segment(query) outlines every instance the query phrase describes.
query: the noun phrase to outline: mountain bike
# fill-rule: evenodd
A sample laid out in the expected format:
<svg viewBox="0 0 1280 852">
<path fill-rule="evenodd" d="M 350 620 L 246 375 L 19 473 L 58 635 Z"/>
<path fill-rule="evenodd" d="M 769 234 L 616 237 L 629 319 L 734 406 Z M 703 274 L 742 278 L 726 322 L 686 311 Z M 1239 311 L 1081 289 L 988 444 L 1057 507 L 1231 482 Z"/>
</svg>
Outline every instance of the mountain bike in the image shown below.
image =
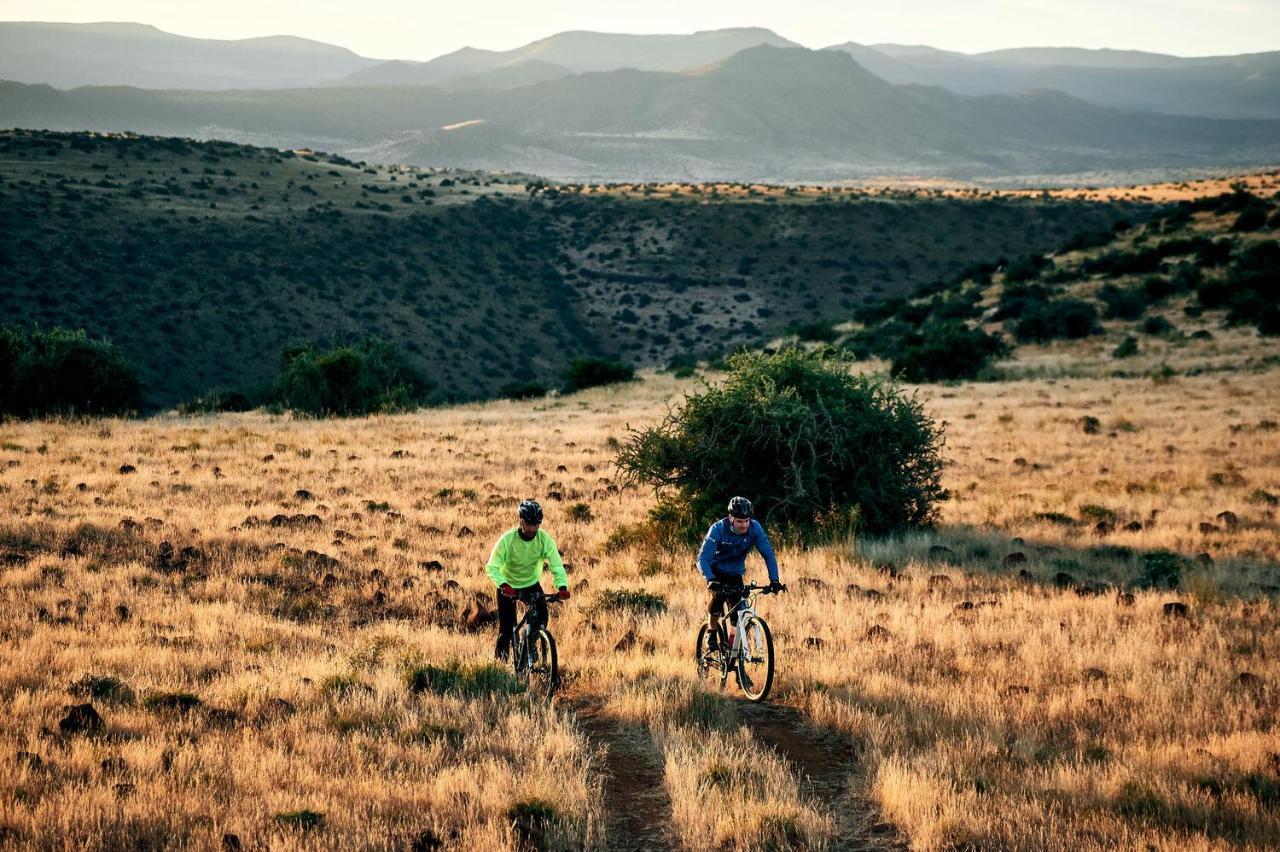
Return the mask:
<svg viewBox="0 0 1280 852">
<path fill-rule="evenodd" d="M 522 617 L 515 627 L 511 659 L 516 678 L 524 685 L 528 693 L 551 698 L 559 684 L 558 661 L 555 641 L 547 626 L 548 614 L 545 604 L 562 602 L 557 596 L 545 594 L 540 588 L 522 591 L 518 598 L 526 604 Z"/>
<path fill-rule="evenodd" d="M 770 586 L 748 585 L 741 586 L 741 597 L 718 622 L 718 648 L 712 651 L 708 646 L 709 627 L 706 621 L 701 625 L 696 638 L 695 656 L 699 678 L 706 679 L 713 669 L 718 671 L 722 690 L 730 673 L 735 673 L 739 686 L 750 701 L 762 701 L 767 697 L 772 686 L 775 668 L 773 640 L 767 623 L 755 612 L 754 603 L 759 594 L 770 594 Z M 732 641 L 727 635 L 726 622 L 736 627 Z M 785 591 L 787 587 L 783 586 L 778 591 Z"/>
</svg>

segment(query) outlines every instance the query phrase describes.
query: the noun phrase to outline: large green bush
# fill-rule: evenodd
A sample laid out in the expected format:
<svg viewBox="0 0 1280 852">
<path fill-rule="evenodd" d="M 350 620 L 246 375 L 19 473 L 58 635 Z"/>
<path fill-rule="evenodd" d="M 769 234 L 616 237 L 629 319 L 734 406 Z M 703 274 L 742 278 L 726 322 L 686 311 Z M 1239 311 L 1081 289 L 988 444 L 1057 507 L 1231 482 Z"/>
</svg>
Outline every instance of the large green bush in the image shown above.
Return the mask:
<svg viewBox="0 0 1280 852">
<path fill-rule="evenodd" d="M 141 385 L 138 368 L 126 359 L 112 342 L 88 338 L 83 330 L 24 331 L 0 327 L 0 414 L 30 417 L 57 415 L 111 415 L 137 411 L 142 406 Z"/>
<path fill-rule="evenodd" d="M 916 400 L 880 378 L 851 374 L 848 359 L 831 350 L 786 349 L 771 355 L 742 353 L 731 357 L 726 381 L 686 395 L 684 403 L 653 428 L 632 432 L 617 454 L 617 465 L 633 480 L 649 484 L 664 494 L 660 515 L 696 534 L 721 514 L 728 498 L 738 493 L 752 498 L 763 521 L 805 535 L 856 518 L 859 529 L 876 534 L 930 524 L 945 493 L 940 482 L 942 433 Z"/>
<path fill-rule="evenodd" d="M 300 413 L 316 416 L 358 416 L 372 413 L 410 410 L 424 403 L 429 385 L 408 363 L 402 351 L 392 343 L 371 337 L 359 343 L 323 349 L 312 346 L 295 347 L 285 351 L 276 384 L 277 401 L 284 407 Z"/>
<path fill-rule="evenodd" d="M 981 329 L 971 329 L 963 322 L 949 320 L 928 322 L 916 333 L 905 339 L 892 361 L 892 372 L 909 382 L 949 381 L 976 377 L 992 360 L 1007 353 L 1009 349 L 1001 337 L 989 334 Z"/>
</svg>

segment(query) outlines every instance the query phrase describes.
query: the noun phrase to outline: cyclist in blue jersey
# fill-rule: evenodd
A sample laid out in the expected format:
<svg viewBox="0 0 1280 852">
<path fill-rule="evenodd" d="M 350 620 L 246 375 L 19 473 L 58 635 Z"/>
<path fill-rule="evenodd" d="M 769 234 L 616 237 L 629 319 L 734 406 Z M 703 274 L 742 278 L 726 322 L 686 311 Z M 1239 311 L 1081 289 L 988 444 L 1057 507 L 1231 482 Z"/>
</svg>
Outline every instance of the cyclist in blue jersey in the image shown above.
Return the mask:
<svg viewBox="0 0 1280 852">
<path fill-rule="evenodd" d="M 728 503 L 728 516 L 710 526 L 702 544 L 698 558 L 698 567 L 706 580 L 712 596 L 708 605 L 709 649 L 714 651 L 718 646 L 718 625 L 722 612 L 728 607 L 732 607 L 741 599 L 746 558 L 752 549 L 757 550 L 765 561 L 770 581 L 769 592 L 777 592 L 785 589 L 779 580 L 778 564 L 772 546 L 761 524 L 752 518 L 753 510 L 751 502 L 744 497 L 735 496 Z"/>
</svg>

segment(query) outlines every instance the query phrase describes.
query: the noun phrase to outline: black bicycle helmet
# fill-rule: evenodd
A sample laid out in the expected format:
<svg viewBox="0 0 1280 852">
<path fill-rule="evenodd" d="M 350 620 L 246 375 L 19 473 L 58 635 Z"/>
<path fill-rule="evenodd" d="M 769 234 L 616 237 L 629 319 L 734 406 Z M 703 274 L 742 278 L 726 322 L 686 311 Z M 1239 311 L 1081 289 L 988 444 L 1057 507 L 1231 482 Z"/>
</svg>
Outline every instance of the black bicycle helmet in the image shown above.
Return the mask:
<svg viewBox="0 0 1280 852">
<path fill-rule="evenodd" d="M 752 504 L 747 498 L 740 496 L 735 496 L 728 502 L 728 513 L 731 517 L 738 518 L 751 518 L 753 513 L 753 508 Z"/>
<path fill-rule="evenodd" d="M 520 503 L 518 511 L 519 517 L 521 521 L 527 524 L 538 524 L 542 522 L 543 518 L 543 511 L 541 506 L 536 500 L 530 499 L 526 499 Z"/>
</svg>

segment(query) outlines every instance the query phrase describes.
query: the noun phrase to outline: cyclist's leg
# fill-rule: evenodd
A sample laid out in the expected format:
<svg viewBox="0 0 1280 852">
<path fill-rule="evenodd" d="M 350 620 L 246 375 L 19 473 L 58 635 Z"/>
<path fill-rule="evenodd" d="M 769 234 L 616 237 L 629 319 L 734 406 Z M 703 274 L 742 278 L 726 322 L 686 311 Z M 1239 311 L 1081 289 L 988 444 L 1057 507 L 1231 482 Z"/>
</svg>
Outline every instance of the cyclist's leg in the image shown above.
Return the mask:
<svg viewBox="0 0 1280 852">
<path fill-rule="evenodd" d="M 516 612 L 515 599 L 503 595 L 500 590 L 497 592 L 498 634 L 495 649 L 495 658 L 504 661 L 508 659 L 513 630 L 516 622 Z"/>
</svg>

